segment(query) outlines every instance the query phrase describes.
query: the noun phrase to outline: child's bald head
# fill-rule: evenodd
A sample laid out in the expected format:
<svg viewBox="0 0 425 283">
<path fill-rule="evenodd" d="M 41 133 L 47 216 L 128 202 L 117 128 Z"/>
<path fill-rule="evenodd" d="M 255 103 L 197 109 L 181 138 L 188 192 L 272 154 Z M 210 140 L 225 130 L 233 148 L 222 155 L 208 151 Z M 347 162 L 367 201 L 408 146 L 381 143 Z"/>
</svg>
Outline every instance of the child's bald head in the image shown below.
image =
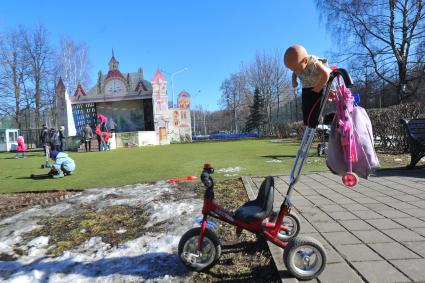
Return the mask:
<svg viewBox="0 0 425 283">
<path fill-rule="evenodd" d="M 293 71 L 298 72 L 302 71 L 305 67 L 306 62 L 304 62 L 308 56 L 308 54 L 306 50 L 303 46 L 299 45 L 293 45 L 287 49 L 284 55 L 284 62 L 285 66 Z"/>
</svg>

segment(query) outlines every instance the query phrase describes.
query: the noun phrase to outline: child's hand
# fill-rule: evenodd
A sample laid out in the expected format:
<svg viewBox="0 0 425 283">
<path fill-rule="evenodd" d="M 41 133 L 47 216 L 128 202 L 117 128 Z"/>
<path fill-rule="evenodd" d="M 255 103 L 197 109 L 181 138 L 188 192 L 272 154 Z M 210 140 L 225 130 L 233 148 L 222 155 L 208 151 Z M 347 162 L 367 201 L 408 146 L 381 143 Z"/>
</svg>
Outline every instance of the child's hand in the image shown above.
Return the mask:
<svg viewBox="0 0 425 283">
<path fill-rule="evenodd" d="M 292 85 L 293 88 L 297 88 L 298 86 L 298 82 L 297 81 L 293 81 L 292 84 Z"/>
</svg>

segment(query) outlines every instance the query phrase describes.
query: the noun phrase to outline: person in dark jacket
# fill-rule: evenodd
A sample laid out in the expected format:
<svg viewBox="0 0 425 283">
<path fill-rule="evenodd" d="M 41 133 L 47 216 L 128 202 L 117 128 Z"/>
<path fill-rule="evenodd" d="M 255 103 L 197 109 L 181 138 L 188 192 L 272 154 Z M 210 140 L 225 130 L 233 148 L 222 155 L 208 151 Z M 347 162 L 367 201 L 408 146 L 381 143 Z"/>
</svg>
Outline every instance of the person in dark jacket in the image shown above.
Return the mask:
<svg viewBox="0 0 425 283">
<path fill-rule="evenodd" d="M 60 126 L 59 133 L 59 142 L 60 140 L 59 146 L 59 150 L 60 152 L 64 152 L 64 149 L 66 137 L 64 131 L 65 130 L 64 126 Z"/>
<path fill-rule="evenodd" d="M 50 128 L 49 133 L 49 137 L 50 151 L 53 151 L 55 148 L 55 142 L 54 140 L 56 131 L 54 127 Z"/>
<path fill-rule="evenodd" d="M 91 141 L 93 137 L 93 133 L 92 129 L 89 124 L 86 124 L 86 125 L 83 131 L 83 139 L 85 144 L 85 148 L 86 152 L 89 151 L 91 151 Z"/>
<path fill-rule="evenodd" d="M 50 138 L 49 137 L 49 131 L 48 127 L 44 124 L 43 123 L 43 128 L 40 134 L 40 141 L 44 151 L 44 154 L 46 154 L 48 145 L 49 145 Z"/>
</svg>

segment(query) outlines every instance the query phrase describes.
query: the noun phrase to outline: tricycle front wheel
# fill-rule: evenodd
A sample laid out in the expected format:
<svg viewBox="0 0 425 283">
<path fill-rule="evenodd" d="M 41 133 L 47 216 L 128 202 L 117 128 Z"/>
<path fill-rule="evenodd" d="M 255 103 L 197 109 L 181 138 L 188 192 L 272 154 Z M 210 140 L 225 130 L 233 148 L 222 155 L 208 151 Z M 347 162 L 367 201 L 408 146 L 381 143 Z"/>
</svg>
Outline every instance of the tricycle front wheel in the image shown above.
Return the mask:
<svg viewBox="0 0 425 283">
<path fill-rule="evenodd" d="M 178 253 L 179 257 L 183 263 L 188 269 L 198 271 L 203 271 L 208 269 L 212 267 L 217 261 L 221 255 L 221 245 L 219 240 L 217 236 L 212 230 L 206 229 L 204 235 L 202 243 L 202 250 L 200 253 L 198 249 L 198 244 L 201 231 L 201 227 L 199 227 L 188 230 L 182 237 L 179 243 L 178 248 Z"/>
<path fill-rule="evenodd" d="M 296 237 L 289 240 L 288 245 L 285 247 L 283 255 L 284 262 L 289 272 L 298 279 L 303 280 L 310 280 L 317 277 L 325 268 L 327 259 L 325 250 L 322 244 L 314 238 L 308 237 Z"/>
</svg>

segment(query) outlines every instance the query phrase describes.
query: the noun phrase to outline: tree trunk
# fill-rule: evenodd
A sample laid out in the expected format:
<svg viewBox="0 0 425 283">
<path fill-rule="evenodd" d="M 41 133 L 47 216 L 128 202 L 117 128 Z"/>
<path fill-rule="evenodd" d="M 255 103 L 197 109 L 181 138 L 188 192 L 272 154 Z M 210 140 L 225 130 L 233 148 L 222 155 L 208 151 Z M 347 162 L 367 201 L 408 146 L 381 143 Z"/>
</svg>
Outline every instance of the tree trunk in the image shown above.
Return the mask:
<svg viewBox="0 0 425 283">
<path fill-rule="evenodd" d="M 406 64 L 400 63 L 399 64 L 399 70 L 398 74 L 399 78 L 399 83 L 397 87 L 398 99 L 398 104 L 400 104 L 406 97 L 405 93 L 407 82 L 407 71 Z"/>
<path fill-rule="evenodd" d="M 14 59 L 13 57 L 14 62 L 12 68 L 13 83 L 15 100 L 15 118 L 18 128 L 21 129 L 21 121 L 20 114 L 21 116 L 20 106 L 20 86 L 18 74 L 17 69 L 17 63 L 16 52 L 14 52 Z"/>
<path fill-rule="evenodd" d="M 41 124 L 40 123 L 40 114 L 41 102 L 40 83 L 40 78 L 36 78 L 35 89 L 35 126 L 36 128 L 40 128 Z"/>
</svg>

